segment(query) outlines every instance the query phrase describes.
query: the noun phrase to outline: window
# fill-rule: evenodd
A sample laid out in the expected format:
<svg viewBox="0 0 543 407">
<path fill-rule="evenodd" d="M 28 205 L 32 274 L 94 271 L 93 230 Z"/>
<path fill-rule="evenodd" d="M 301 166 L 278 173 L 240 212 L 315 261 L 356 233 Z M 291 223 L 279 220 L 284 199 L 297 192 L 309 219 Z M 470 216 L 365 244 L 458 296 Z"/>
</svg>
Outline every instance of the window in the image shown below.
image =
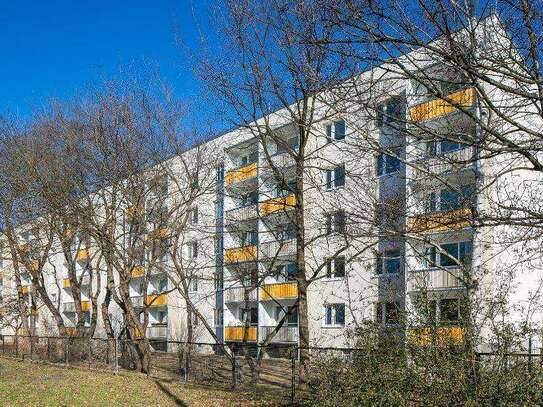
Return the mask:
<svg viewBox="0 0 543 407">
<path fill-rule="evenodd" d="M 386 250 L 381 254 L 378 255 L 377 260 L 377 274 L 391 274 L 400 273 L 401 267 L 401 254 L 400 249 L 389 249 L 391 250 Z"/>
<path fill-rule="evenodd" d="M 258 192 L 259 191 L 255 190 L 246 195 L 242 196 L 240 200 L 240 207 L 242 207 L 257 204 L 258 202 Z"/>
<path fill-rule="evenodd" d="M 390 124 L 398 121 L 401 117 L 403 113 L 402 104 L 401 99 L 397 98 L 392 98 L 387 101 L 377 106 L 376 113 L 376 127 L 381 128 L 386 124 Z"/>
<path fill-rule="evenodd" d="M 380 302 L 376 304 L 376 322 L 380 324 L 398 324 L 400 321 L 400 306 L 399 302 Z"/>
<path fill-rule="evenodd" d="M 258 308 L 240 308 L 240 320 L 243 325 L 247 319 L 249 325 L 253 326 L 258 325 Z"/>
<path fill-rule="evenodd" d="M 288 264 L 276 266 L 273 273 L 275 277 L 278 281 L 294 281 L 296 275 L 298 271 L 297 264 L 295 263 L 288 263 Z"/>
<path fill-rule="evenodd" d="M 224 316 L 223 309 L 219 308 L 216 308 L 214 314 L 214 322 L 215 326 L 223 326 L 224 322 Z"/>
<path fill-rule="evenodd" d="M 377 157 L 376 171 L 378 176 L 394 173 L 400 171 L 401 163 L 398 157 L 400 153 L 399 149 L 393 153 L 396 155 L 391 155 L 380 153 Z"/>
<path fill-rule="evenodd" d="M 325 317 L 324 326 L 345 326 L 345 304 L 330 304 L 324 307 L 325 313 Z"/>
<path fill-rule="evenodd" d="M 216 291 L 222 290 L 224 285 L 223 282 L 224 282 L 222 273 L 215 273 L 214 276 L 214 286 Z"/>
<path fill-rule="evenodd" d="M 240 236 L 240 246 L 242 247 L 247 246 L 254 245 L 258 244 L 258 232 L 256 231 L 243 231 Z"/>
<path fill-rule="evenodd" d="M 188 291 L 191 292 L 197 292 L 198 290 L 198 277 L 196 276 L 194 276 L 190 278 L 188 282 Z"/>
<path fill-rule="evenodd" d="M 345 137 L 346 130 L 345 121 L 343 120 L 338 120 L 326 126 L 327 142 L 327 143 L 331 143 L 334 140 L 343 140 Z"/>
<path fill-rule="evenodd" d="M 464 241 L 462 242 L 458 242 L 445 244 L 441 244 L 442 252 L 438 251 L 437 247 L 426 247 L 423 260 L 423 266 L 426 268 L 440 267 L 457 266 L 461 262 L 464 264 L 469 264 L 471 260 L 472 250 L 472 241 Z"/>
<path fill-rule="evenodd" d="M 443 189 L 437 192 L 430 192 L 425 195 L 423 199 L 424 207 L 426 213 L 433 213 L 438 211 L 445 212 L 449 212 L 463 208 L 471 207 L 474 202 L 475 195 L 473 186 L 469 185 L 465 185 L 457 189 Z"/>
<path fill-rule="evenodd" d="M 437 202 L 436 193 L 434 192 L 430 192 L 432 193 L 427 194 L 424 201 L 425 211 L 427 213 L 432 213 L 436 212 L 437 208 Z"/>
<path fill-rule="evenodd" d="M 326 214 L 326 234 L 339 233 L 345 233 L 346 227 L 346 214 L 344 210 L 339 210 L 334 212 Z"/>
<path fill-rule="evenodd" d="M 196 241 L 191 242 L 187 243 L 188 253 L 189 258 L 197 258 L 198 256 L 198 242 Z"/>
<path fill-rule="evenodd" d="M 256 163 L 258 160 L 258 152 L 256 151 L 253 152 L 248 154 L 240 157 L 240 167 L 243 167 L 253 163 Z"/>
<path fill-rule="evenodd" d="M 276 185 L 276 186 L 273 192 L 274 197 L 283 197 L 288 196 L 296 192 L 296 181 L 295 179 L 291 179 L 285 184 L 287 185 Z"/>
<path fill-rule="evenodd" d="M 455 210 L 461 208 L 461 201 L 459 192 L 452 190 L 441 190 L 440 195 L 440 207 L 441 211 L 446 212 Z"/>
<path fill-rule="evenodd" d="M 297 307 L 288 307 L 288 314 L 282 326 L 298 326 L 298 312 Z M 285 317 L 286 311 L 284 307 L 278 306 L 275 309 L 275 320 L 277 324 Z"/>
<path fill-rule="evenodd" d="M 451 325 L 458 324 L 461 320 L 461 301 L 458 299 L 441 299 L 439 302 L 439 310 L 440 324 L 447 325 Z"/>
<path fill-rule="evenodd" d="M 299 142 L 298 136 L 295 136 L 290 138 L 285 141 L 283 140 L 279 140 L 275 144 L 275 153 L 272 153 L 273 146 L 269 149 L 271 149 L 270 153 L 271 155 L 282 154 L 282 153 L 298 151 L 299 146 Z"/>
<path fill-rule="evenodd" d="M 326 170 L 326 189 L 330 190 L 335 187 L 336 188 L 340 187 L 345 185 L 345 166 L 346 165 L 342 164 L 335 167 L 334 169 Z"/>
<path fill-rule="evenodd" d="M 336 278 L 345 278 L 345 256 L 338 256 L 334 259 L 328 259 L 326 262 L 326 266 L 327 278 L 331 279 Z"/>
<path fill-rule="evenodd" d="M 168 287 L 168 283 L 167 279 L 160 279 L 158 283 L 158 293 L 162 293 L 166 291 L 167 291 Z"/>
<path fill-rule="evenodd" d="M 191 209 L 189 216 L 190 223 L 194 225 L 198 224 L 198 215 L 199 217 L 198 211 L 198 207 L 195 207 Z"/>
<path fill-rule="evenodd" d="M 168 314 L 167 311 L 161 311 L 163 310 L 159 311 L 158 311 L 156 315 L 156 320 L 158 324 L 163 324 L 167 323 L 168 318 Z"/>
</svg>

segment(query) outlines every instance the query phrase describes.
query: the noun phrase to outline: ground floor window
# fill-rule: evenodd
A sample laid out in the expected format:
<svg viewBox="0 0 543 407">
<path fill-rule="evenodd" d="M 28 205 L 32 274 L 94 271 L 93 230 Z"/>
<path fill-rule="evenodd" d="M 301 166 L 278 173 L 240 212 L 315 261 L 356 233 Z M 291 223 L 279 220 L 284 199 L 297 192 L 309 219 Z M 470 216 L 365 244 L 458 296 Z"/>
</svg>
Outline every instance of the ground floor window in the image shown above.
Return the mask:
<svg viewBox="0 0 543 407">
<path fill-rule="evenodd" d="M 345 326 L 345 304 L 326 304 L 324 307 L 325 314 L 325 318 L 324 325 L 327 326 Z"/>
</svg>

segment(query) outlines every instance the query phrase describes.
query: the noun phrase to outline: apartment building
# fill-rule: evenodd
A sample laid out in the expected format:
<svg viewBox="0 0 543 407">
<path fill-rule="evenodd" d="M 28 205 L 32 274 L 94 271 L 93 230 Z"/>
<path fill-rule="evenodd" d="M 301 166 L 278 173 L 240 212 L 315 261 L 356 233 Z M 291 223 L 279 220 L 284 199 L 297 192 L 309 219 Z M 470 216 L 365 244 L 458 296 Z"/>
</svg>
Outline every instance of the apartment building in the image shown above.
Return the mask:
<svg viewBox="0 0 543 407">
<path fill-rule="evenodd" d="M 488 333 L 491 320 L 484 305 L 492 303 L 498 277 L 519 258 L 498 240 L 502 230 L 476 226 L 473 217 L 489 208 L 497 191 L 486 184 L 501 163 L 493 159 L 479 160 L 477 146 L 472 142 L 480 131 L 469 114 L 482 114 L 477 92 L 448 67 L 423 54 L 425 73 L 438 80 L 448 101 L 436 98 L 418 81 L 378 67 L 356 79 L 361 84 L 380 77 L 371 112 L 353 108 L 323 109 L 306 146 L 303 204 L 304 209 L 306 274 L 311 281 L 307 290 L 309 341 L 314 346 L 355 346 L 357 329 L 371 322 L 393 329 L 408 329 L 420 343 L 429 340 L 428 326 L 438 326 L 438 334 L 460 344 L 464 338 L 463 312 L 467 295 L 476 302 L 481 333 Z M 298 251 L 296 216 L 296 162 L 292 153 L 297 151 L 300 142 L 298 132 L 285 111 L 274 112 L 269 118 L 274 135 L 265 140 L 249 129 L 235 129 L 206 143 L 215 156 L 214 177 L 208 192 L 191 203 L 189 223 L 193 228 L 185 228 L 180 256 L 194 273 L 188 278 L 189 294 L 214 335 L 188 309 L 182 294 L 172 288 L 179 282 L 166 267 L 149 269 L 150 254 L 143 249 L 140 263 L 131 270 L 130 297 L 136 309 L 149 309 L 148 335 L 156 349 L 167 349 L 166 341 L 186 339 L 187 317 L 194 322 L 194 341 L 259 344 L 270 337 L 271 344 L 291 346 L 299 343 L 298 284 L 296 280 Z M 120 216 L 124 222 L 137 215 L 153 224 L 157 206 L 168 207 L 174 186 L 165 176 L 142 208 L 128 204 Z M 510 315 L 511 324 L 526 317 L 524 309 L 537 278 L 524 269 L 513 278 L 515 289 L 508 300 L 514 310 Z M 84 272 L 93 254 L 93 244 L 82 237 L 74 249 L 82 290 L 81 305 L 87 326 L 90 320 L 89 281 Z M 57 272 L 48 274 L 51 292 L 60 285 L 60 309 L 71 327 L 76 324 L 70 277 Z M 41 306 L 35 325 L 38 334 L 54 329 L 50 315 Z M 9 284 L 9 261 L 4 261 L 1 289 L 5 297 L 14 286 Z M 34 295 L 29 274 L 24 272 L 21 280 L 30 305 Z M 121 311 L 113 303 L 110 309 L 118 334 L 123 326 Z M 50 266 L 62 271 L 63 261 L 59 253 L 53 257 Z M 541 310 L 532 313 L 530 323 L 541 324 Z M 97 335 L 105 335 L 99 318 Z M 31 248 L 32 235 L 22 237 Z M 170 263 L 165 247 L 163 263 Z M 427 134 L 443 134 L 438 139 Z M 144 208 L 155 207 L 154 214 Z M 169 164 L 177 166 L 175 157 Z M 14 333 L 6 328 L 4 334 Z"/>
</svg>

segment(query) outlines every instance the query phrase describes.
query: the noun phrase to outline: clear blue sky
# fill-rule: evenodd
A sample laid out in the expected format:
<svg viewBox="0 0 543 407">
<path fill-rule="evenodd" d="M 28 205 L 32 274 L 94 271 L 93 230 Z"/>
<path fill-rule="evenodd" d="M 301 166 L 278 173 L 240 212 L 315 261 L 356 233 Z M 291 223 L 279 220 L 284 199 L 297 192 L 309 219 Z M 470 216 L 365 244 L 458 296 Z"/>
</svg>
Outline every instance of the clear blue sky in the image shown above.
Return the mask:
<svg viewBox="0 0 543 407">
<path fill-rule="evenodd" d="M 152 1 L 82 0 L 16 1 L 0 0 L 0 84 L 0 115 L 10 111 L 23 118 L 29 116 L 34 108 L 39 108 L 49 97 L 69 98 L 89 84 L 116 75 L 119 71 L 119 66 L 137 65 L 147 63 L 157 64 L 161 74 L 173 87 L 179 97 L 188 98 L 197 95 L 198 87 L 184 61 L 183 53 L 176 43 L 176 32 L 193 47 L 198 45 L 198 28 L 205 30 L 210 0 L 158 0 Z"/>
</svg>

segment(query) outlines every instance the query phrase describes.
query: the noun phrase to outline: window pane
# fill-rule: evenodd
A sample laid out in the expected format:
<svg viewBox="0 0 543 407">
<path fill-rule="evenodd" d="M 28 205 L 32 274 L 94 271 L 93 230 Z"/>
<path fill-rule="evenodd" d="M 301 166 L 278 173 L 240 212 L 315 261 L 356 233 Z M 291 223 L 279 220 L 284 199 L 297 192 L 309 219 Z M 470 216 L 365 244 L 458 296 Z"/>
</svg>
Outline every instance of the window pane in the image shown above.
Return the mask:
<svg viewBox="0 0 543 407">
<path fill-rule="evenodd" d="M 341 210 L 334 213 L 334 230 L 337 232 L 343 233 L 345 230 L 345 211 Z"/>
<path fill-rule="evenodd" d="M 326 187 L 327 189 L 331 189 L 332 187 L 332 171 L 330 170 L 326 170 Z"/>
<path fill-rule="evenodd" d="M 453 243 L 451 244 L 446 244 L 442 245 L 442 249 L 449 254 L 441 253 L 440 256 L 440 265 L 443 266 L 452 266 L 457 265 L 457 261 L 455 261 L 456 258 L 457 260 L 459 255 L 458 250 L 458 245 L 457 243 Z"/>
<path fill-rule="evenodd" d="M 440 322 L 444 324 L 451 324 L 459 322 L 460 318 L 459 317 L 459 301 L 456 299 L 442 299 L 440 302 Z"/>
<path fill-rule="evenodd" d="M 472 252 L 472 242 L 470 241 L 460 242 L 460 253 L 459 260 L 461 260 L 464 264 L 468 264 L 471 262 Z"/>
<path fill-rule="evenodd" d="M 342 256 L 336 258 L 334 262 L 335 268 L 335 277 L 344 277 L 345 275 L 345 258 Z"/>
<path fill-rule="evenodd" d="M 345 321 L 345 305 L 343 304 L 336 304 L 335 307 L 335 324 L 338 325 L 344 325 Z"/>
<path fill-rule="evenodd" d="M 335 129 L 335 139 L 337 140 L 341 140 L 345 138 L 345 122 L 342 120 L 334 123 Z"/>
<path fill-rule="evenodd" d="M 377 156 L 376 171 L 378 176 L 383 175 L 384 169 L 384 153 L 383 155 L 382 153 Z"/>
<path fill-rule="evenodd" d="M 399 171 L 401 162 L 400 161 L 397 157 L 389 155 L 386 155 L 386 169 L 385 171 L 387 174 Z"/>
<path fill-rule="evenodd" d="M 334 176 L 335 180 L 335 186 L 338 187 L 343 186 L 345 183 L 345 169 L 344 164 L 340 166 L 336 167 Z"/>
<path fill-rule="evenodd" d="M 457 142 L 455 142 L 447 140 L 443 140 L 442 142 L 441 140 L 441 153 L 445 153 L 455 151 L 461 148 L 461 145 Z"/>
<path fill-rule="evenodd" d="M 400 271 L 400 250 L 396 249 L 394 250 L 389 250 L 385 251 L 385 272 L 388 273 L 399 273 Z"/>
<path fill-rule="evenodd" d="M 458 209 L 460 208 L 460 195 L 457 191 L 447 190 L 442 190 L 440 194 L 440 207 L 441 211 L 446 212 Z"/>
<path fill-rule="evenodd" d="M 328 325 L 332 325 L 332 306 L 326 306 L 325 311 L 325 324 Z"/>
<path fill-rule="evenodd" d="M 327 137 L 327 143 L 330 143 L 332 140 L 332 125 L 330 124 L 331 125 L 327 125 L 326 129 Z"/>
<path fill-rule="evenodd" d="M 385 306 L 385 322 L 388 323 L 398 323 L 399 321 L 399 304 L 397 303 L 386 303 Z"/>
</svg>

